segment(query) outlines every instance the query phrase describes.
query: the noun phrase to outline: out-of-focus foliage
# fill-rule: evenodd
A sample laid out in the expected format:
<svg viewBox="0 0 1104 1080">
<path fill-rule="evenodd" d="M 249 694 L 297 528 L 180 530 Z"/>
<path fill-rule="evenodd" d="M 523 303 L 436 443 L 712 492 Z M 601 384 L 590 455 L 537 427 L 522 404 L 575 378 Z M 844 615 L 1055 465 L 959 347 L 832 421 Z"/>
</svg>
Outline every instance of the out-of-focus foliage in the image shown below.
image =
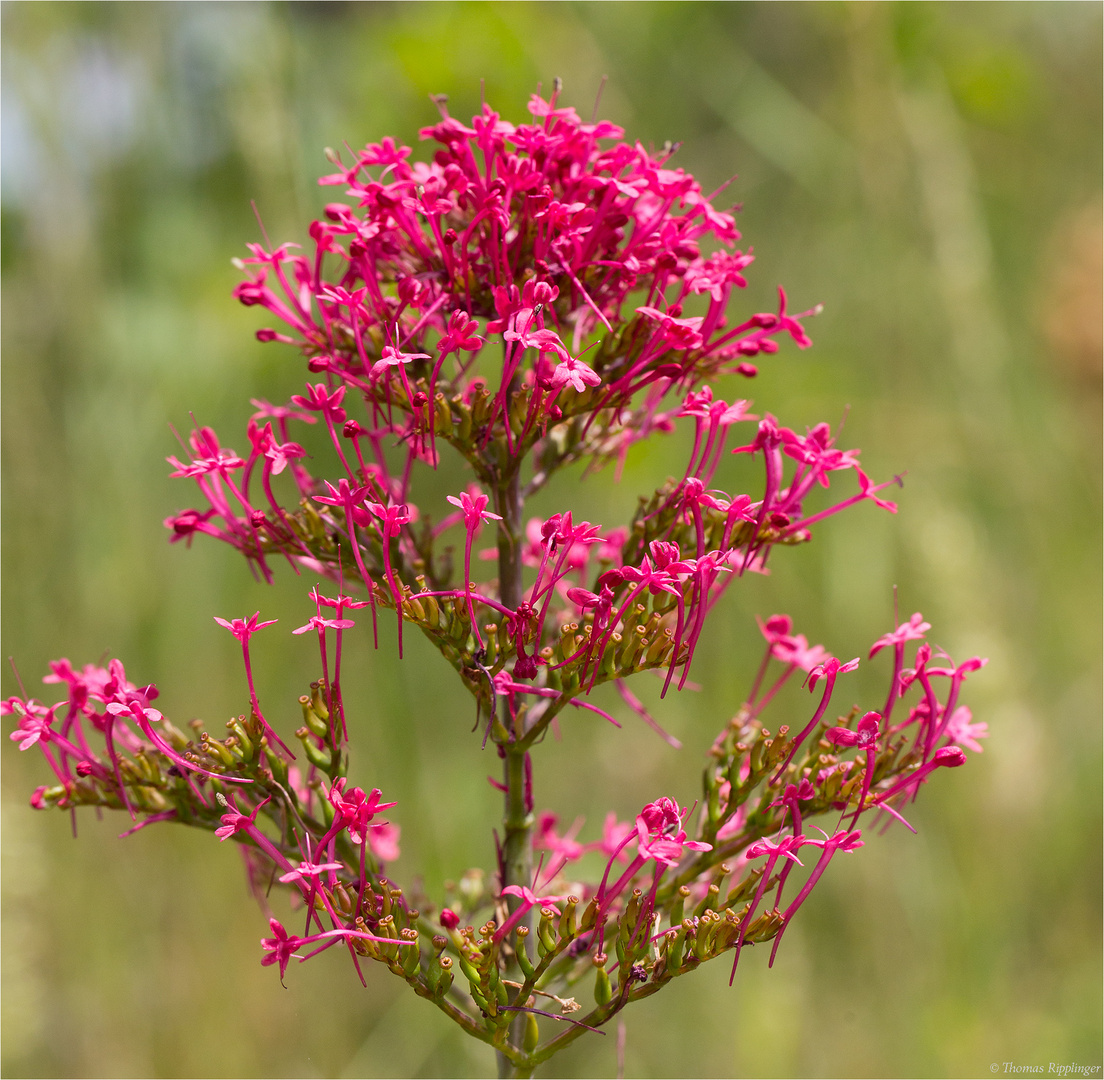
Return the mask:
<svg viewBox="0 0 1104 1080">
<path fill-rule="evenodd" d="M 677 754 L 647 732 L 573 720 L 538 762 L 537 803 L 597 825 L 609 807 L 626 817 L 660 794 L 693 800 L 705 748 L 745 691 L 760 653 L 752 615 L 790 610 L 802 631 L 847 658 L 891 627 L 894 584 L 903 615 L 920 608 L 951 655 L 992 658 L 969 687 L 976 718 L 991 724 L 985 755 L 938 785 L 914 817 L 919 836 L 896 830 L 834 866 L 768 973 L 764 954 L 749 952 L 730 991 L 724 970 L 705 971 L 628 1015 L 625 1075 L 979 1075 L 993 1063 L 1101 1062 L 1100 416 L 1101 412 L 1101 9 L 1095 4 L 211 4 L 171 5 L 10 3 L 3 8 L 3 639 L 31 693 L 51 657 L 121 656 L 135 681 L 157 681 L 166 714 L 218 723 L 244 704 L 239 651 L 210 618 L 261 612 L 299 626 L 311 582 L 289 577 L 266 589 L 217 544 L 169 548 L 160 520 L 192 499 L 162 463 L 192 413 L 241 449 L 250 396 L 283 400 L 305 376 L 293 353 L 253 342 L 256 315 L 232 302 L 233 258 L 259 233 L 250 199 L 273 240 L 298 240 L 324 201 L 322 147 L 412 136 L 437 115 L 426 95 L 444 91 L 463 118 L 485 97 L 514 121 L 537 84 L 563 76 L 566 100 L 587 116 L 605 74 L 600 111 L 645 143 L 682 142 L 678 160 L 709 188 L 730 179 L 746 241 L 756 248 L 747 309 L 768 310 L 782 281 L 797 311 L 823 301 L 811 351 L 782 350 L 747 391 L 792 427 L 848 413 L 846 436 L 875 477 L 908 470 L 896 519 L 870 508 L 828 523 L 815 544 L 779 560 L 774 577 L 742 583 L 694 664 L 701 690 L 670 699 L 662 720 L 687 746 Z M 339 955 L 289 970 L 287 992 L 260 962 L 265 922 L 248 897 L 235 855 L 206 836 L 158 826 L 119 842 L 120 821 L 83 820 L 75 843 L 63 815 L 33 815 L 25 806 L 42 764 L 7 747 L 3 775 L 3 1071 L 5 1075 L 483 1075 L 491 1062 L 396 981 L 373 977 L 365 991 Z M 397 664 L 390 641 L 373 655 L 367 636 L 345 694 L 356 717 L 354 776 L 398 799 L 404 854 L 397 876 L 423 872 L 428 890 L 493 856 L 486 824 L 500 812 L 466 705 L 450 710 L 452 683 L 426 648 Z M 641 491 L 683 466 L 686 446 L 675 440 L 632 458 L 612 498 L 607 474 L 559 490 L 548 506 L 614 525 Z M 298 638 L 270 631 L 256 662 L 261 698 L 290 724 L 316 660 Z M 614 1075 L 617 1038 L 590 1037 L 556 1062 L 565 1075 Z"/>
</svg>

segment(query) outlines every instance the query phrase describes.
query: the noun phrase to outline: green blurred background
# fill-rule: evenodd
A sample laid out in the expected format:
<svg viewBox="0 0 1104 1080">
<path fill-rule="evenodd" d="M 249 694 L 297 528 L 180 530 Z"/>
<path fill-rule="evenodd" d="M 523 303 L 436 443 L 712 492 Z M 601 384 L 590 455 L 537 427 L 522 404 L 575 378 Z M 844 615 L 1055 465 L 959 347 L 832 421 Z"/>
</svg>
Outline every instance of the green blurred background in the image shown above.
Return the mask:
<svg viewBox="0 0 1104 1080">
<path fill-rule="evenodd" d="M 984 754 L 928 787 L 913 816 L 919 835 L 896 830 L 832 866 L 768 972 L 765 951 L 748 953 L 732 990 L 719 962 L 627 1013 L 626 1076 L 989 1076 L 991 1062 L 1101 1064 L 1101 7 L 1097 4 L 79 4 L 19 2 L 3 5 L 3 646 L 33 693 L 50 657 L 122 657 L 135 681 L 157 681 L 168 716 L 220 721 L 244 704 L 239 651 L 211 615 L 281 617 L 256 654 L 261 700 L 290 724 L 317 660 L 288 630 L 304 621 L 306 579 L 257 585 L 236 554 L 211 542 L 169 548 L 160 519 L 195 500 L 163 463 L 192 414 L 242 449 L 249 396 L 285 400 L 305 379 L 294 352 L 253 342 L 259 316 L 232 301 L 233 258 L 258 234 L 251 198 L 274 240 L 300 240 L 324 201 L 322 147 L 414 136 L 437 115 L 426 95 L 444 91 L 461 119 L 486 99 L 517 123 L 531 91 L 562 75 L 565 100 L 588 117 L 604 74 L 601 112 L 646 144 L 681 141 L 678 160 L 710 190 L 735 174 L 740 226 L 758 259 L 732 311 L 770 310 L 781 281 L 796 311 L 823 302 L 808 352 L 783 347 L 754 384 L 716 386 L 723 397 L 745 392 L 794 428 L 849 413 L 845 436 L 877 478 L 908 470 L 896 518 L 866 506 L 824 524 L 807 548 L 776 553 L 774 575 L 733 589 L 694 665 L 701 691 L 667 699 L 660 718 L 686 745 L 676 753 L 645 732 L 573 717 L 537 761 L 537 805 L 598 825 L 609 807 L 627 817 L 660 793 L 694 801 L 704 749 L 745 692 L 760 653 L 752 615 L 790 610 L 809 637 L 850 658 L 891 626 L 894 584 L 904 614 L 921 609 L 952 656 L 988 655 L 965 697 L 992 731 Z M 381 968 L 363 989 L 338 951 L 288 971 L 287 990 L 260 961 L 265 922 L 247 894 L 236 852 L 206 836 L 162 825 L 120 842 L 124 820 L 83 819 L 75 842 L 65 815 L 32 814 L 25 800 L 46 766 L 7 743 L 3 759 L 3 1074 L 7 1076 L 480 1076 L 494 1063 Z M 493 860 L 487 824 L 499 813 L 471 727 L 471 710 L 427 647 L 398 664 L 387 634 L 377 655 L 362 634 L 346 659 L 357 780 L 399 800 L 404 856 L 395 873 L 439 896 L 443 880 Z M 614 526 L 642 492 L 684 466 L 686 440 L 675 439 L 634 456 L 615 495 L 608 474 L 560 486 L 546 504 Z M 614 1076 L 616 1035 L 580 1040 L 549 1075 Z M 840 689 L 877 708 L 888 672 L 880 669 Z"/>
</svg>

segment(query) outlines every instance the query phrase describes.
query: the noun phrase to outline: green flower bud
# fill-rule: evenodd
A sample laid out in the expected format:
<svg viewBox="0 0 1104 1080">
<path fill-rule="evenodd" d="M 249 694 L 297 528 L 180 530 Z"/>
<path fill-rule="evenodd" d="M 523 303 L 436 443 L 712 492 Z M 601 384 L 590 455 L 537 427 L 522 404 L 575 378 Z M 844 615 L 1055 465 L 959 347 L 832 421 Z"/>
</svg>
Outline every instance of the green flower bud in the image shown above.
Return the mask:
<svg viewBox="0 0 1104 1080">
<path fill-rule="evenodd" d="M 305 726 L 296 731 L 296 735 L 302 744 L 305 755 L 312 764 L 323 770 L 327 770 L 331 762 L 331 754 L 315 744 L 314 737 Z"/>
<path fill-rule="evenodd" d="M 461 953 L 459 957 L 460 968 L 470 983 L 477 987 L 481 984 L 481 975 L 477 968 L 473 965 L 468 957 Z"/>
<path fill-rule="evenodd" d="M 529 935 L 529 928 L 525 926 L 518 926 L 515 931 L 515 948 L 518 964 L 527 980 L 532 978 L 536 970 L 528 955 L 526 940 Z"/>
<path fill-rule="evenodd" d="M 602 1006 L 607 1005 L 612 999 L 612 988 L 609 976 L 604 966 L 607 958 L 604 953 L 596 953 L 591 957 L 596 969 L 596 977 L 594 991 L 594 997 L 597 1005 Z"/>
<path fill-rule="evenodd" d="M 531 1012 L 526 1014 L 525 1023 L 522 1041 L 522 1048 L 528 1054 L 533 1053 L 539 1044 L 540 1038 L 539 1024 L 535 1015 Z"/>
<path fill-rule="evenodd" d="M 565 902 L 563 912 L 560 919 L 558 928 L 561 939 L 573 939 L 575 935 L 575 910 L 580 901 L 578 897 L 570 895 Z"/>
<path fill-rule="evenodd" d="M 421 952 L 418 943 L 418 932 L 411 928 L 404 928 L 400 933 L 400 938 L 410 943 L 399 948 L 402 968 L 407 977 L 412 977 L 420 968 Z"/>
<path fill-rule="evenodd" d="M 299 698 L 305 724 L 312 733 L 320 738 L 325 738 L 329 733 L 329 726 L 313 709 L 310 697 L 302 694 Z"/>
<path fill-rule="evenodd" d="M 426 983 L 435 996 L 442 996 L 449 988 L 453 980 L 453 959 L 446 955 L 435 955 L 429 961 L 426 974 Z"/>
<path fill-rule="evenodd" d="M 324 696 L 327 690 L 323 682 L 311 682 L 311 693 L 310 697 L 312 711 L 323 721 L 328 721 L 330 717 L 329 709 L 326 704 Z"/>
</svg>

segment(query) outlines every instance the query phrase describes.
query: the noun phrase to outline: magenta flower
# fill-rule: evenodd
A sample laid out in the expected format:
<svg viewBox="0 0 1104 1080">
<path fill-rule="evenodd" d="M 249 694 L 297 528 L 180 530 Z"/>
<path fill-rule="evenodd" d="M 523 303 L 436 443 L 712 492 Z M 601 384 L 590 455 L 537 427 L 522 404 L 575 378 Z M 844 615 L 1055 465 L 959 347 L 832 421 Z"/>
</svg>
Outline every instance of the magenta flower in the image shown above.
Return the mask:
<svg viewBox="0 0 1104 1080">
<path fill-rule="evenodd" d="M 290 936 L 280 922 L 274 918 L 270 918 L 270 927 L 274 936 L 271 938 L 261 939 L 261 944 L 267 955 L 262 960 L 262 966 L 268 966 L 278 963 L 281 983 L 285 976 L 288 963 L 297 950 L 302 946 L 304 939 L 294 936 Z"/>
<path fill-rule="evenodd" d="M 221 841 L 231 838 L 241 831 L 248 833 L 255 827 L 257 814 L 262 807 L 270 801 L 271 797 L 267 797 L 263 801 L 255 806 L 249 815 L 244 815 L 235 809 L 229 811 L 221 817 L 222 825 L 215 830 L 215 836 Z M 233 808 L 233 796 L 229 796 L 227 801 Z"/>
<path fill-rule="evenodd" d="M 639 841 L 638 853 L 646 858 L 655 858 L 669 866 L 676 865 L 682 848 L 699 851 L 711 850 L 711 845 L 694 841 L 687 841 L 685 832 L 682 828 L 682 817 L 688 812 L 688 808 L 679 808 L 678 803 L 666 796 L 654 802 L 646 805 L 636 819 L 636 834 Z M 676 847 L 680 850 L 674 862 L 670 861 Z"/>
<path fill-rule="evenodd" d="M 312 890 L 318 886 L 322 874 L 329 872 L 343 870 L 343 864 L 336 862 L 318 864 L 302 861 L 295 868 L 281 876 L 279 880 L 284 883 L 301 882 L 308 879 Z"/>
<path fill-rule="evenodd" d="M 972 721 L 972 712 L 968 706 L 963 705 L 956 708 L 952 714 L 944 729 L 944 734 L 948 739 L 952 743 L 970 750 L 976 753 L 982 753 L 984 749 L 977 740 L 988 736 L 988 725 L 985 721 L 976 723 Z"/>
<path fill-rule="evenodd" d="M 878 741 L 882 716 L 876 712 L 868 712 L 860 720 L 855 731 L 840 727 L 829 728 L 824 736 L 837 746 L 859 748 L 865 752 L 866 760 L 862 788 L 851 824 L 853 829 L 863 810 L 872 782 L 878 747 Z"/>
<path fill-rule="evenodd" d="M 237 619 L 227 620 L 214 616 L 214 621 L 231 632 L 241 643 L 244 663 L 250 696 L 251 708 L 264 727 L 266 735 L 287 754 L 293 760 L 295 756 L 266 721 L 260 708 L 257 696 L 251 667 L 250 650 L 250 641 L 254 633 L 261 628 L 275 624 L 278 620 L 259 622 L 259 610 L 253 616 L 246 619 Z"/>
<path fill-rule="evenodd" d="M 163 716 L 157 709 L 144 708 L 137 700 L 127 704 L 112 702 L 107 704 L 106 711 L 113 716 L 133 721 L 151 743 L 180 769 L 186 772 L 195 772 L 206 776 L 239 783 L 252 783 L 251 779 L 229 776 L 208 770 L 194 762 L 184 758 L 153 728 L 153 724 L 162 720 Z"/>
<path fill-rule="evenodd" d="M 807 777 L 803 777 L 799 784 L 787 784 L 782 796 L 768 805 L 773 806 L 782 806 L 790 813 L 792 824 L 792 832 L 795 836 L 802 833 L 802 818 L 800 808 L 800 803 L 813 799 L 816 795 L 816 789 Z"/>
<path fill-rule="evenodd" d="M 351 628 L 355 625 L 355 621 L 350 619 L 330 619 L 317 615 L 311 617 L 306 624 L 293 630 L 292 633 L 298 635 L 313 630 L 317 631 L 320 636 L 324 634 L 326 629 L 332 629 L 339 630 Z"/>
<path fill-rule="evenodd" d="M 912 615 L 908 621 L 897 626 L 893 632 L 884 635 L 875 641 L 870 650 L 869 657 L 871 658 L 884 647 L 901 645 L 910 640 L 923 639 L 932 626 L 924 620 L 921 614 L 917 612 Z"/>
<path fill-rule="evenodd" d="M 793 740 L 793 745 L 789 754 L 773 778 L 771 782 L 776 783 L 795 757 L 805 739 L 821 720 L 828 706 L 838 675 L 844 673 L 856 670 L 859 663 L 858 657 L 844 664 L 834 657 L 829 657 L 809 672 L 807 682 L 810 692 L 814 692 L 816 684 L 821 678 L 825 678 L 825 686 L 820 703 L 811 720 Z"/>
<path fill-rule="evenodd" d="M 366 504 L 373 515 L 381 521 L 382 547 L 385 575 L 389 585 L 395 605 L 398 623 L 398 638 L 399 658 L 402 658 L 402 610 L 403 594 L 397 583 L 392 569 L 390 551 L 390 540 L 400 535 L 403 526 L 412 519 L 409 505 L 391 503 L 386 506 L 372 501 Z"/>
<path fill-rule="evenodd" d="M 370 373 L 372 379 L 385 382 L 392 372 L 397 371 L 399 375 L 408 400 L 413 403 L 414 397 L 406 372 L 406 366 L 415 360 L 432 358 L 427 353 L 409 353 L 403 352 L 390 345 L 384 345 L 381 351 L 381 358 L 372 365 Z"/>
<path fill-rule="evenodd" d="M 247 645 L 253 633 L 266 626 L 275 624 L 278 620 L 270 620 L 263 622 L 259 622 L 259 610 L 249 619 L 238 619 L 226 620 L 216 616 L 214 621 L 230 631 L 243 645 Z"/>
<path fill-rule="evenodd" d="M 447 496 L 447 500 L 461 509 L 466 530 L 464 571 L 465 577 L 465 589 L 470 621 L 480 649 L 484 646 L 475 616 L 470 566 L 472 545 L 483 523 L 502 520 L 501 516 L 485 509 L 489 502 L 489 497 L 474 486 L 458 496 Z"/>
<path fill-rule="evenodd" d="M 400 848 L 399 843 L 401 832 L 400 827 L 390 822 L 378 822 L 370 825 L 368 831 L 368 847 L 374 857 L 382 864 L 392 862 L 400 857 Z"/>
<path fill-rule="evenodd" d="M 292 403 L 310 411 L 316 411 L 322 414 L 334 447 L 345 471 L 350 477 L 354 474 L 345 456 L 336 430 L 337 426 L 344 424 L 347 417 L 346 411 L 342 404 L 346 391 L 345 385 L 331 390 L 323 383 L 313 384 L 307 383 L 307 395 L 293 395 L 291 399 Z"/>
<path fill-rule="evenodd" d="M 368 795 L 360 787 L 353 787 L 346 791 L 347 781 L 346 777 L 340 777 L 333 782 L 327 797 L 334 814 L 331 826 L 317 843 L 314 856 L 315 861 L 320 860 L 327 845 L 341 832 L 347 830 L 353 843 L 362 846 L 368 843 L 369 831 L 373 819 L 378 813 L 396 806 L 395 802 L 383 803 L 380 789 L 374 789 Z"/>
<path fill-rule="evenodd" d="M 521 330 L 513 329 L 504 331 L 503 337 L 506 341 L 515 342 L 523 349 L 536 349 L 540 354 L 552 353 L 565 363 L 571 359 L 567 349 L 557 333 L 551 330 L 540 328 L 528 328 Z"/>
<path fill-rule="evenodd" d="M 449 319 L 446 330 L 438 342 L 437 348 L 443 355 L 460 350 L 472 352 L 477 351 L 485 344 L 484 338 L 478 336 L 479 323 L 459 308 L 453 312 Z"/>
<path fill-rule="evenodd" d="M 20 716 L 18 728 L 10 734 L 9 739 L 19 742 L 19 750 L 24 751 L 41 742 L 43 746 L 51 741 L 53 737 L 51 726 L 53 718 L 53 709 L 39 716 L 30 711 L 15 699 L 10 699 L 4 703 L 3 713 L 17 712 Z M 11 707 L 12 700 L 16 702 L 16 708 Z"/>
<path fill-rule="evenodd" d="M 558 389 L 570 385 L 577 393 L 583 393 L 587 388 L 600 385 L 602 381 L 600 376 L 580 360 L 568 356 L 556 366 L 550 384 L 553 389 Z"/>
<path fill-rule="evenodd" d="M 806 844 L 821 847 L 822 853 L 816 865 L 794 900 L 782 914 L 782 926 L 775 938 L 768 966 L 772 966 L 783 935 L 790 922 L 823 874 L 832 858 L 838 850 L 849 854 L 863 845 L 860 831 L 841 830 L 831 837 L 827 837 L 822 841 L 806 839 Z"/>
<path fill-rule="evenodd" d="M 907 641 L 922 639 L 930 628 L 930 624 L 924 621 L 921 614 L 917 612 L 912 615 L 907 623 L 900 624 L 891 633 L 884 635 L 875 641 L 868 656 L 872 659 L 881 649 L 891 645 L 894 649 L 894 667 L 888 697 L 882 712 L 888 723 L 895 702 L 899 695 L 900 689 L 899 682 L 903 666 L 904 650 Z"/>
<path fill-rule="evenodd" d="M 502 889 L 501 895 L 519 898 L 521 902 L 514 910 L 503 924 L 495 931 L 494 940 L 501 941 L 524 917 L 532 907 L 548 908 L 559 915 L 559 909 L 556 905 L 565 899 L 565 896 L 557 896 L 537 897 L 529 887 L 512 885 Z"/>
<path fill-rule="evenodd" d="M 375 604 L 375 591 L 371 584 L 371 577 L 365 565 L 360 543 L 356 542 L 356 527 L 358 523 L 366 524 L 368 517 L 359 507 L 371 492 L 372 484 L 353 485 L 345 478 L 340 478 L 336 486 L 326 481 L 325 486 L 329 495 L 313 495 L 314 500 L 323 505 L 341 506 L 344 510 L 346 530 L 352 541 L 352 550 L 361 579 L 368 591 L 368 602 L 371 609 L 374 645 L 378 648 L 377 614 Z"/>
<path fill-rule="evenodd" d="M 389 345 L 382 347 L 380 360 L 373 364 L 371 374 L 373 378 L 377 378 L 397 368 L 402 375 L 404 366 L 417 359 L 430 359 L 429 354 L 421 353 L 405 353 Z"/>
<path fill-rule="evenodd" d="M 750 846 L 745 853 L 745 859 L 750 861 L 765 857 L 767 861 L 763 869 L 756 892 L 741 922 L 739 935 L 736 943 L 733 964 L 730 975 L 730 986 L 734 979 L 747 931 L 762 899 L 767 886 L 773 875 L 777 862 L 781 859 L 789 860 L 789 864 L 803 865 L 798 857 L 797 852 L 806 844 L 811 842 L 804 836 L 796 833 L 782 838 L 777 842 L 767 839 L 761 840 Z"/>
<path fill-rule="evenodd" d="M 966 754 L 957 746 L 946 746 L 936 751 L 932 759 L 885 790 L 879 792 L 876 801 L 878 805 L 882 805 L 895 796 L 910 789 L 915 791 L 934 769 L 941 767 L 958 767 L 966 763 Z"/>
<path fill-rule="evenodd" d="M 645 859 L 654 859 L 658 864 L 670 867 L 677 866 L 681 860 L 685 850 L 700 851 L 712 851 L 712 845 L 703 842 L 688 840 L 685 831 L 681 828 L 670 834 L 643 831 L 640 816 L 637 820 L 637 832 L 639 839 L 638 854 Z"/>
<path fill-rule="evenodd" d="M 321 412 L 325 418 L 331 419 L 336 423 L 343 423 L 346 417 L 345 409 L 340 407 L 345 395 L 346 388 L 342 386 L 331 391 L 325 384 L 307 384 L 307 395 L 292 395 L 291 402 L 307 410 Z"/>
</svg>

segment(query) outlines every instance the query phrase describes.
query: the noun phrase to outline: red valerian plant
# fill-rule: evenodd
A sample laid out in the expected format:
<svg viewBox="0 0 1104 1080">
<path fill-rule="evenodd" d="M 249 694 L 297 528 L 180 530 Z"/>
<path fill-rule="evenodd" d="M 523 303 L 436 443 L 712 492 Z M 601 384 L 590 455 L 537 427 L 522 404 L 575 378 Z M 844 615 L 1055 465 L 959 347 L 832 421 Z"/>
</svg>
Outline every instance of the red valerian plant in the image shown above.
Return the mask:
<svg viewBox="0 0 1104 1080">
<path fill-rule="evenodd" d="M 873 643 L 894 657 L 881 710 L 830 711 L 838 680 L 856 669 L 796 632 L 787 615 L 760 623 L 766 647 L 753 687 L 711 745 L 699 803 L 656 797 L 628 822 L 611 813 L 597 839 L 559 832 L 556 813 L 535 814 L 531 753 L 568 705 L 621 725 L 590 698 L 597 685 L 614 684 L 628 709 L 673 743 L 625 682 L 641 672 L 659 673 L 663 691 L 684 686 L 709 613 L 735 581 L 765 570 L 775 548 L 803 543 L 823 518 L 860 503 L 896 510 L 823 422 L 801 435 L 743 400 L 719 400 L 708 383 L 734 373 L 747 378 L 787 340 L 804 349 L 811 341 L 780 289 L 778 311 L 729 320 L 729 302 L 750 263 L 730 214 L 717 210 L 693 177 L 604 122 L 586 124 L 553 96 L 530 100 L 531 122 L 514 126 L 486 107 L 467 126 L 447 114 L 420 135 L 438 145 L 429 163 L 387 138 L 321 178 L 344 195 L 310 226 L 311 253 L 252 245 L 235 296 L 283 324 L 256 336 L 292 346 L 305 360 L 309 381 L 282 406 L 255 401 L 245 456 L 224 447 L 210 428 L 195 430 L 172 475 L 194 480 L 201 504 L 166 521 L 174 542 L 208 534 L 237 548 L 265 581 L 281 561 L 317 581 L 302 636 L 319 644 L 320 676 L 300 699 L 303 723 L 293 736 L 272 729 L 253 689 L 252 637 L 270 621 L 216 618 L 241 643 L 248 691 L 225 734 L 176 727 L 155 708 L 156 687 L 134 685 L 118 660 L 79 669 L 58 660 L 45 680 L 65 688 L 60 703 L 8 698 L 21 750 L 38 745 L 55 777 L 32 795 L 33 807 L 122 809 L 137 828 L 174 820 L 237 842 L 262 905 L 272 883 L 285 884 L 306 912 L 302 936 L 272 918 L 262 961 L 280 969 L 340 944 L 364 980 L 364 961 L 380 962 L 497 1054 L 501 1075 L 526 1076 L 578 1037 L 713 957 L 730 957 L 733 977 L 746 945 L 773 941 L 772 952 L 834 857 L 860 848 L 865 821 L 898 821 L 938 768 L 960 766 L 986 730 L 958 700 L 963 682 L 984 660 L 955 664 L 924 641 L 930 626 L 917 614 Z M 380 789 L 353 786 L 341 677 L 352 613 L 378 636 L 393 616 L 401 655 L 404 629 L 422 632 L 452 667 L 482 720 L 472 751 L 492 744 L 502 763 L 503 814 L 493 875 L 469 874 L 445 897 L 400 888 L 387 872 L 400 838 Z M 567 465 L 622 463 L 631 445 L 690 424 L 695 441 L 683 475 L 645 496 L 626 527 L 574 521 L 571 510 L 527 520 L 525 503 Z M 472 481 L 440 507 L 413 501 L 419 479 L 448 452 L 467 464 Z M 799 671 L 817 702 L 809 718 L 765 727 L 777 690 Z M 316 476 L 294 432 L 321 423 L 334 452 L 332 472 Z M 760 463 L 763 483 L 749 494 L 724 488 L 726 449 Z M 477 576 L 471 553 L 485 529 L 495 534 L 496 574 Z M 606 862 L 599 881 L 585 880 L 579 864 L 591 852 Z M 462 577 L 441 544 L 464 536 Z M 291 502 L 278 499 L 272 480 L 284 472 Z M 827 816 L 832 831 L 808 830 L 815 816 Z M 795 865 L 807 868 L 801 885 L 788 882 Z"/>
</svg>

